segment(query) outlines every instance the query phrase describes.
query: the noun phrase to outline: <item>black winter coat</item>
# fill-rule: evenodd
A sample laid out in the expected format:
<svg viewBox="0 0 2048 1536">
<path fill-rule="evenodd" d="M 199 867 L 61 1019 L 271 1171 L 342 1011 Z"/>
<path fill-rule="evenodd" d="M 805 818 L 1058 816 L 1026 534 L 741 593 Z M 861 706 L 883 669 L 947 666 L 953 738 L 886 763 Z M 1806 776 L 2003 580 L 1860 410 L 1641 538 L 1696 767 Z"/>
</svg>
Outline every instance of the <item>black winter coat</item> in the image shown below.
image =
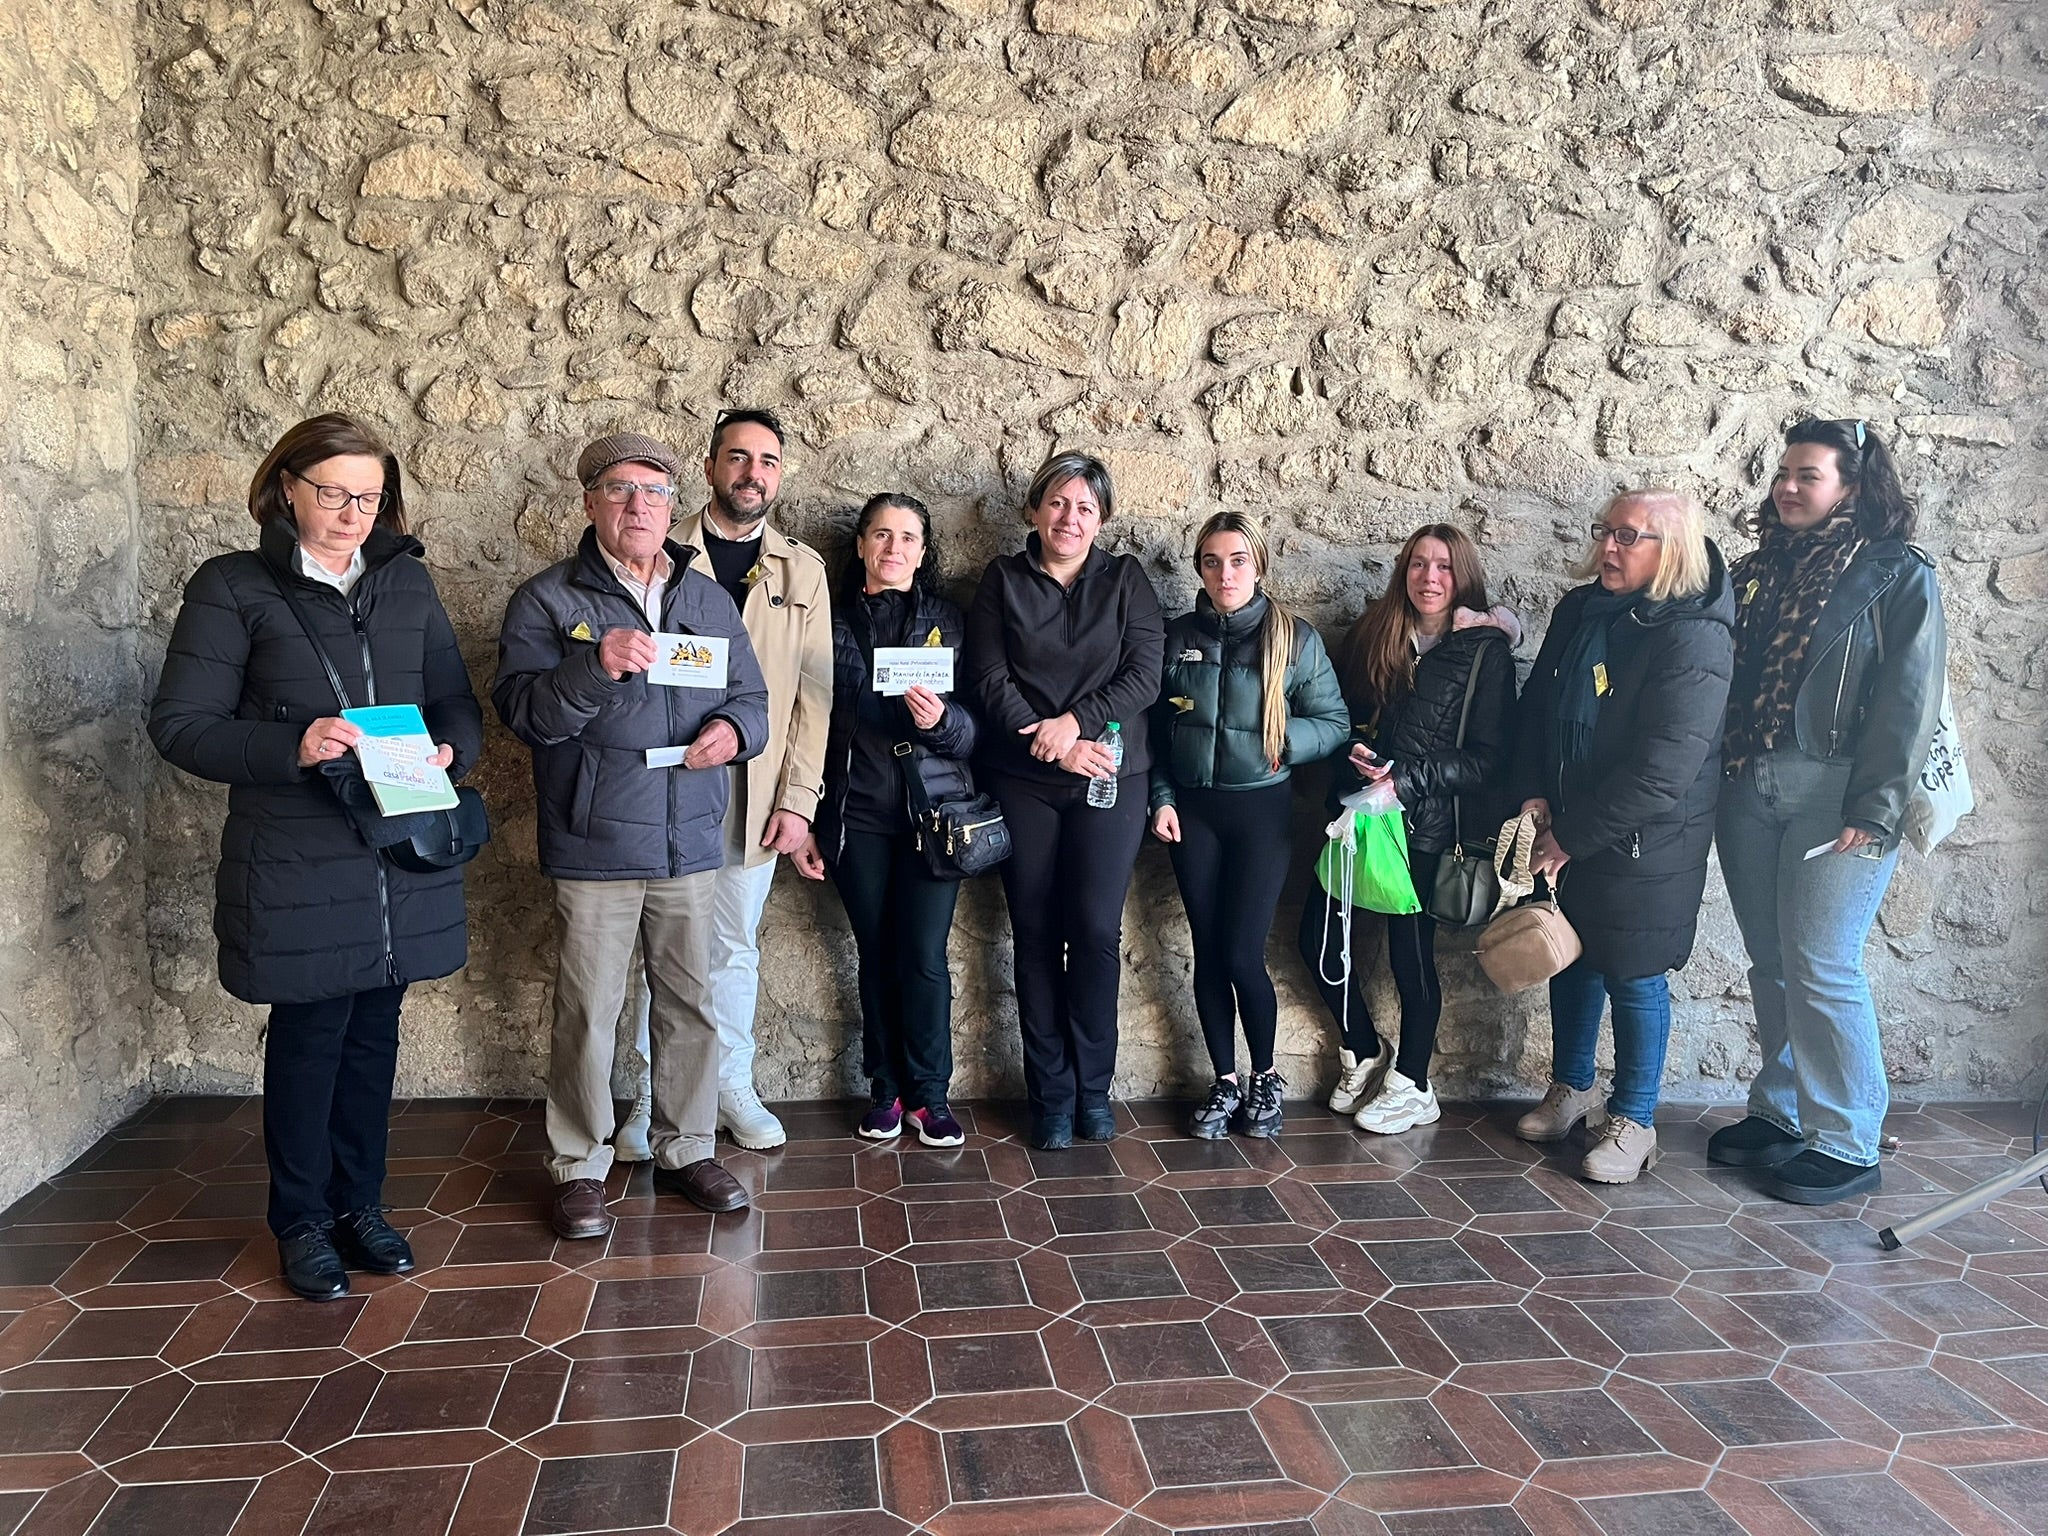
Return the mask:
<svg viewBox="0 0 2048 1536">
<path fill-rule="evenodd" d="M 373 661 L 376 703 L 419 705 L 433 739 L 454 748 L 453 779 L 465 775 L 481 751 L 481 715 L 451 627 L 414 539 L 377 528 L 362 547 L 367 568 L 348 596 L 297 573 L 297 529 L 282 518 L 265 526 L 257 550 L 215 557 L 201 566 L 186 586 L 149 716 L 149 735 L 164 759 L 191 774 L 231 786 L 217 874 L 214 923 L 220 979 L 230 994 L 252 1003 L 305 1003 L 451 974 L 467 961 L 463 869 L 421 874 L 397 868 L 363 842 L 323 773 L 297 765 L 306 726 L 340 709 L 322 663 L 276 583 L 288 583 L 357 704 L 366 704 L 364 653 Z"/>
<path fill-rule="evenodd" d="M 903 832 L 911 830 L 899 758 L 892 752 L 895 744 L 910 740 L 940 758 L 964 760 L 973 754 L 977 736 L 976 719 L 957 691 L 948 697 L 944 714 L 930 731 L 917 728 L 901 698 L 877 695 L 869 684 L 874 647 L 937 645 L 954 648 L 956 690 L 963 677 L 964 618 L 957 606 L 938 594 L 919 589 L 911 592 L 900 627 L 889 633 L 871 633 L 866 600 L 852 592 L 833 603 L 834 690 L 829 720 L 823 795 L 814 829 L 823 856 L 835 862 L 844 848 L 844 810 L 853 776 L 881 773 L 887 782 L 863 786 L 884 796 L 900 813 Z"/>
<path fill-rule="evenodd" d="M 1683 967 L 1693 947 L 1718 799 L 1723 721 L 1733 662 L 1733 595 L 1719 550 L 1709 541 L 1710 583 L 1699 596 L 1656 603 L 1645 599 L 1613 620 L 1606 661 L 1611 689 L 1601 700 L 1588 758 L 1562 771 L 1551 750 L 1563 656 L 1594 585 L 1574 588 L 1558 604 L 1520 703 L 1515 754 L 1516 803 L 1540 795 L 1551 804 L 1553 836 L 1571 860 L 1560 878 L 1559 901 L 1584 945 L 1586 964 L 1607 977 L 1633 980 Z"/>
<path fill-rule="evenodd" d="M 1504 630 L 1488 625 L 1452 631 L 1418 659 L 1412 690 L 1380 711 L 1377 725 L 1367 740 L 1377 754 L 1393 762 L 1393 784 L 1405 813 L 1409 848 L 1415 853 L 1438 854 L 1452 847 L 1460 832 L 1474 844 L 1492 837 L 1516 806 L 1508 804 L 1507 775 L 1513 741 L 1515 670 L 1510 641 Z M 1331 803 L 1359 787 L 1363 780 L 1349 763 L 1348 746 L 1340 757 Z M 1477 679 L 1462 749 L 1456 744 L 1467 684 L 1477 668 Z M 1364 699 L 1350 701 L 1354 721 L 1370 721 L 1375 706 Z"/>
</svg>

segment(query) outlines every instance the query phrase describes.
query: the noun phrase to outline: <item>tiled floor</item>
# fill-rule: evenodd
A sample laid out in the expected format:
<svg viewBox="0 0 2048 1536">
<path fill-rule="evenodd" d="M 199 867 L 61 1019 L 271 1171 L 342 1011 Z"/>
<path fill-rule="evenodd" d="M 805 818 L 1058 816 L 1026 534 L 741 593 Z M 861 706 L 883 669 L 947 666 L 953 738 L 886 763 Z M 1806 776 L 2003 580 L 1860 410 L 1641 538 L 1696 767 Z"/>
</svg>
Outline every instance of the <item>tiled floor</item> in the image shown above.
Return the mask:
<svg viewBox="0 0 2048 1536">
<path fill-rule="evenodd" d="M 841 1106 L 793 1106 L 787 1150 L 730 1159 L 760 1209 L 714 1221 L 615 1173 L 620 1224 L 608 1243 L 558 1243 L 539 1220 L 538 1111 L 529 1103 L 414 1101 L 394 1121 L 389 1197 L 423 1267 L 327 1307 L 287 1299 L 262 1225 L 263 1169 L 252 1101 L 162 1101 L 0 1220 L 0 1536 L 293 1536 L 647 1532 L 1233 1533 L 1237 1536 L 1538 1532 L 1626 1533 L 2048 1531 L 2048 1199 L 2035 1187 L 1903 1253 L 1882 1254 L 1873 1230 L 1981 1177 L 2020 1145 L 2018 1110 L 1929 1108 L 1899 1113 L 1884 1196 L 1859 1209 L 1801 1210 L 1748 1198 L 1741 1178 L 1703 1166 L 1704 1134 L 1729 1113 L 1666 1112 L 1664 1163 L 1634 1186 L 1588 1187 L 1506 1133 L 1509 1111 L 1453 1108 L 1436 1128 L 1383 1141 L 1303 1106 L 1278 1145 L 1192 1143 L 1174 1132 L 1172 1105 L 1128 1105 L 1114 1145 L 1028 1153 L 1004 1109 L 972 1109 L 970 1144 L 955 1152 L 861 1147 Z"/>
</svg>

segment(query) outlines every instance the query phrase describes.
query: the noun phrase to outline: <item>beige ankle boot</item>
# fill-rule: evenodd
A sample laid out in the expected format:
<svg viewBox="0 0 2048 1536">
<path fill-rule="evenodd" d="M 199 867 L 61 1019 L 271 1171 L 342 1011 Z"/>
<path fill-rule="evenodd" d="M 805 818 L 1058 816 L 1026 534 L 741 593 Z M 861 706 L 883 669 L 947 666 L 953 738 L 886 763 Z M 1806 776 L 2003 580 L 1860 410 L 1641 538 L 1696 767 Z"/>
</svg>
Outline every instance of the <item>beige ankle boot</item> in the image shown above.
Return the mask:
<svg viewBox="0 0 2048 1536">
<path fill-rule="evenodd" d="M 1552 1081 L 1541 1102 L 1517 1121 L 1514 1131 L 1519 1138 L 1531 1141 L 1552 1141 L 1564 1139 L 1582 1118 L 1592 1125 L 1604 1117 L 1604 1098 L 1596 1086 L 1582 1090 L 1572 1088 L 1562 1082 Z"/>
<path fill-rule="evenodd" d="M 1586 1180 L 1610 1184 L 1631 1183 L 1642 1172 L 1654 1166 L 1660 1156 L 1655 1129 L 1624 1116 L 1613 1116 L 1605 1122 L 1581 1163 L 1580 1176 Z"/>
</svg>

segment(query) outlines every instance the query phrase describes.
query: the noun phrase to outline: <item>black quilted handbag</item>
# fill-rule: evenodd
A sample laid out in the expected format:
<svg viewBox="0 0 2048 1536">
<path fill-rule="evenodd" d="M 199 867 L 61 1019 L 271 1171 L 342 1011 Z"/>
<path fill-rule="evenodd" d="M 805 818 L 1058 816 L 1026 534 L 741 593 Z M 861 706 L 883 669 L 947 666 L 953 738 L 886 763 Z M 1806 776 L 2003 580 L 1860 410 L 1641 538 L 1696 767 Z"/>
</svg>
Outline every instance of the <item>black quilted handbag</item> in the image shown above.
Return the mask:
<svg viewBox="0 0 2048 1536">
<path fill-rule="evenodd" d="M 893 750 L 904 761 L 906 798 L 917 845 L 935 879 L 960 880 L 986 872 L 1011 855 L 1011 834 L 998 804 L 989 794 L 977 790 L 966 762 L 937 756 L 913 743 L 899 742 Z"/>
</svg>

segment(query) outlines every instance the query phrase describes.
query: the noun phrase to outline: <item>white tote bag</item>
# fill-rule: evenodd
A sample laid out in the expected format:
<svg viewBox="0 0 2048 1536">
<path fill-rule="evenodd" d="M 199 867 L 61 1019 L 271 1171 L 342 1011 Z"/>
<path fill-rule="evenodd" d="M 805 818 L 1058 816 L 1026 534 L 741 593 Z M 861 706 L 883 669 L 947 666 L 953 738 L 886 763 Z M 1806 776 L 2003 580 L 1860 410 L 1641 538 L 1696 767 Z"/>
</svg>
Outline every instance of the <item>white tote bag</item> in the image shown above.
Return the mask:
<svg viewBox="0 0 2048 1536">
<path fill-rule="evenodd" d="M 1961 818 L 1975 810 L 1975 801 L 1962 742 L 1946 675 L 1936 728 L 1927 761 L 1911 791 L 1902 821 L 1902 833 L 1925 856 L 1951 834 Z"/>
</svg>

